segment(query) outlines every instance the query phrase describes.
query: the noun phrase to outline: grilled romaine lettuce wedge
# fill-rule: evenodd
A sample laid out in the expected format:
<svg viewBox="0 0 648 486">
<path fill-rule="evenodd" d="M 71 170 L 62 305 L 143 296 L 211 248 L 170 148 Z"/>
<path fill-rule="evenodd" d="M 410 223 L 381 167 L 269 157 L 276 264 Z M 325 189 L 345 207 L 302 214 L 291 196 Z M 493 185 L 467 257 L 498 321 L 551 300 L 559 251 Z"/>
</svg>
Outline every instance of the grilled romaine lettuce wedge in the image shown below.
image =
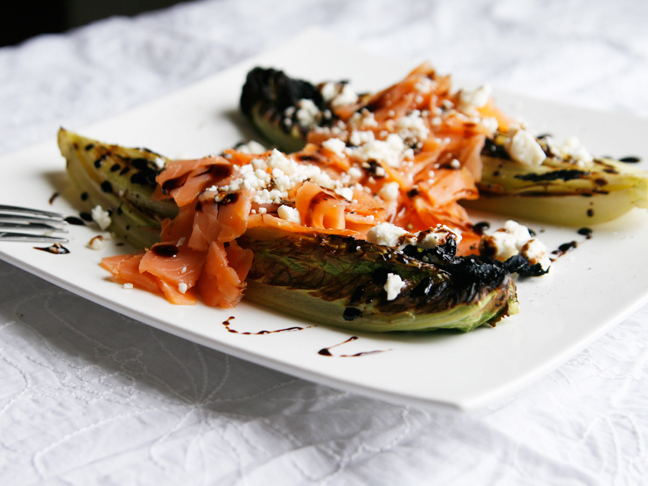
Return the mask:
<svg viewBox="0 0 648 486">
<path fill-rule="evenodd" d="M 480 195 L 478 200 L 463 203 L 473 208 L 561 225 L 578 226 L 597 224 L 616 219 L 635 207 L 648 208 L 648 173 L 624 163 L 608 158 L 594 158 L 590 161 L 576 163 L 554 153 L 547 137 L 536 139 L 547 156 L 542 165 L 534 166 L 519 163 L 511 159 L 505 148 L 506 136 L 498 134 L 492 140 L 488 140 L 482 152 L 483 169 L 481 181 L 477 183 Z"/>
<path fill-rule="evenodd" d="M 547 157 L 541 165 L 527 165 L 511 159 L 506 147 L 507 133 L 497 133 L 487 141 L 481 153 L 483 165 L 481 180 L 476 183 L 480 195 L 478 199 L 461 202 L 467 207 L 560 225 L 579 226 L 597 224 L 616 219 L 635 207 L 648 208 L 648 173 L 609 158 L 596 158 L 584 165 L 553 150 L 544 136 L 536 140 Z M 319 87 L 305 81 L 289 78 L 284 72 L 271 69 L 256 68 L 249 72 L 241 96 L 240 105 L 243 112 L 270 143 L 284 151 L 295 151 L 304 147 L 309 130 L 336 124 L 335 110 L 323 98 Z M 314 118 L 306 125 L 295 117 L 298 101 L 308 98 L 325 116 Z M 371 106 L 364 106 L 362 97 L 356 105 L 358 113 L 365 108 L 371 111 Z"/>
<path fill-rule="evenodd" d="M 165 218 L 173 218 L 178 212 L 177 205 L 168 201 L 156 201 L 151 198 L 157 184 L 155 179 L 160 171 L 158 161 L 166 162 L 165 158 L 147 149 L 126 148 L 116 145 L 104 144 L 60 128 L 58 135 L 58 144 L 62 155 L 66 158 L 68 175 L 79 196 L 79 202 L 88 212 L 97 206 L 110 213 L 112 222 L 108 230 L 114 233 L 137 248 L 149 247 L 158 241 L 161 221 Z"/>
<path fill-rule="evenodd" d="M 336 326 L 369 331 L 422 331 L 436 329 L 453 329 L 469 331 L 485 323 L 494 323 L 506 315 L 515 314 L 518 310 L 513 279 L 501 263 L 478 257 L 454 258 L 453 247 L 447 248 L 440 256 L 412 246 L 404 252 L 348 237 L 332 235 L 288 233 L 266 228 L 254 228 L 238 239 L 240 246 L 254 250 L 253 266 L 248 278 L 247 299 L 288 313 Z M 394 300 L 388 300 L 384 287 L 390 273 L 399 275 L 406 284 Z M 433 260 L 437 263 L 427 263 L 422 260 Z"/>
<path fill-rule="evenodd" d="M 255 252 L 252 268 L 248 275 L 246 299 L 305 319 L 346 328 L 371 331 L 420 331 L 443 329 L 471 330 L 483 324 L 493 324 L 503 317 L 518 312 L 514 280 L 503 264 L 483 257 L 455 258 L 456 247 L 452 239 L 442 246 L 426 250 L 409 245 L 402 251 L 352 238 L 314 232 L 297 234 L 275 229 L 258 227 L 249 230 L 237 240 L 239 245 Z M 154 162 L 158 155 L 146 150 L 124 148 L 114 145 L 107 145 L 61 129 L 59 133 L 59 146 L 67 161 L 68 174 L 87 209 L 100 205 L 112 212 L 110 229 L 138 248 L 149 247 L 157 241 L 161 219 L 174 216 L 177 210 L 174 203 L 156 201 L 151 198 L 156 186 L 154 175 L 159 171 Z M 390 272 L 399 275 L 406 284 L 395 299 L 389 301 L 384 286 Z"/>
</svg>

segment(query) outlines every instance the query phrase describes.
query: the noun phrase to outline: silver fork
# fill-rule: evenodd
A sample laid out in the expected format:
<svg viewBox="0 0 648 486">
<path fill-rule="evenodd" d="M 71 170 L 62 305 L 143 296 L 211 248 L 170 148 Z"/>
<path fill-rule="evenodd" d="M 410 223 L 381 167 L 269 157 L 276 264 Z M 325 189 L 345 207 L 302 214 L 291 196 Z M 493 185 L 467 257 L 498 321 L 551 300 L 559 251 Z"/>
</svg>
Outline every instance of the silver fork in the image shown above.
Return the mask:
<svg viewBox="0 0 648 486">
<path fill-rule="evenodd" d="M 65 217 L 61 214 L 52 212 L 28 208 L 4 205 L 0 205 L 0 241 L 24 242 L 67 243 L 67 239 L 63 237 L 52 234 L 54 233 L 67 233 Z"/>
</svg>

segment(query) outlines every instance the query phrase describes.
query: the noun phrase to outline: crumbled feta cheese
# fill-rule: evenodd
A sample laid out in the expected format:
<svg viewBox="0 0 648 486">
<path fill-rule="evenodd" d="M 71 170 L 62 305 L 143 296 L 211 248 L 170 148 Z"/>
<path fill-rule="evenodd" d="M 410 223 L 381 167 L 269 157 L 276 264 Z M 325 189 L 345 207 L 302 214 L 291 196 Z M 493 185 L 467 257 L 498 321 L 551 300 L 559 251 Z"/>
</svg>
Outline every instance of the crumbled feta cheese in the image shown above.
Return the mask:
<svg viewBox="0 0 648 486">
<path fill-rule="evenodd" d="M 460 93 L 460 98 L 459 109 L 462 111 L 470 111 L 474 109 L 485 107 L 492 92 L 492 88 L 488 85 L 484 85 L 473 91 L 462 90 Z"/>
<path fill-rule="evenodd" d="M 367 234 L 367 241 L 376 244 L 395 248 L 399 246 L 401 242 L 401 238 L 409 234 L 407 231 L 399 227 L 389 223 L 381 223 L 371 228 Z"/>
<path fill-rule="evenodd" d="M 266 170 L 268 166 L 265 160 L 260 158 L 256 158 L 251 161 L 251 163 L 255 170 L 261 169 L 262 170 Z"/>
<path fill-rule="evenodd" d="M 90 240 L 88 244 L 88 248 L 95 250 L 100 250 L 104 249 L 105 245 L 104 238 L 102 235 L 97 235 Z"/>
<path fill-rule="evenodd" d="M 387 277 L 387 281 L 384 286 L 384 290 L 387 292 L 387 300 L 390 301 L 395 299 L 400 293 L 401 289 L 405 286 L 405 283 L 398 274 L 389 273 Z"/>
<path fill-rule="evenodd" d="M 429 137 L 429 131 L 423 119 L 419 110 L 414 110 L 408 115 L 400 118 L 397 123 L 398 133 L 402 139 L 413 138 L 422 141 Z"/>
<path fill-rule="evenodd" d="M 377 127 L 378 123 L 375 119 L 375 117 L 373 113 L 368 111 L 369 110 L 363 110 L 361 115 L 360 126 L 362 128 L 368 128 Z"/>
<path fill-rule="evenodd" d="M 542 269 L 546 271 L 551 265 L 551 261 L 547 254 L 547 248 L 540 240 L 533 238 L 528 241 L 520 250 L 520 254 L 528 259 L 531 264 L 534 265 L 539 263 Z"/>
<path fill-rule="evenodd" d="M 358 146 L 374 141 L 375 139 L 374 133 L 371 131 L 360 131 L 354 130 L 349 138 L 349 142 L 354 146 Z"/>
<path fill-rule="evenodd" d="M 102 230 L 106 230 L 110 225 L 112 221 L 111 220 L 110 214 L 108 211 L 104 211 L 100 205 L 96 205 L 91 211 L 92 218 L 99 226 Z"/>
<path fill-rule="evenodd" d="M 243 153 L 254 154 L 262 154 L 268 150 L 261 144 L 253 140 L 251 140 L 245 143 L 240 144 L 235 147 L 236 150 Z"/>
<path fill-rule="evenodd" d="M 317 123 L 318 119 L 321 115 L 321 113 L 319 109 L 312 100 L 308 99 L 302 99 L 297 102 L 298 111 L 297 109 L 296 114 L 296 118 L 299 125 L 305 128 Z"/>
<path fill-rule="evenodd" d="M 123 286 L 124 289 L 133 289 L 134 287 L 135 286 L 131 283 L 124 283 Z"/>
<path fill-rule="evenodd" d="M 519 254 L 527 258 L 532 265 L 539 263 L 543 270 L 548 270 L 551 264 L 545 245 L 537 239 L 532 237 L 528 230 L 528 228 L 514 221 L 509 220 L 505 223 L 504 227 L 496 231 L 490 236 L 486 236 L 482 237 L 482 246 L 486 248 L 486 252 L 498 260 L 505 261 L 515 255 Z"/>
<path fill-rule="evenodd" d="M 540 166 L 546 158 L 545 152 L 532 134 L 526 130 L 519 128 L 512 128 L 509 134 L 509 139 L 506 145 L 506 149 L 511 158 L 523 164 L 534 166 Z"/>
<path fill-rule="evenodd" d="M 518 253 L 515 237 L 506 231 L 498 230 L 491 235 L 483 237 L 482 242 L 487 242 L 488 248 L 494 254 L 492 255 L 496 260 L 505 261 Z"/>
<path fill-rule="evenodd" d="M 349 84 L 345 84 L 340 92 L 334 98 L 331 102 L 331 107 L 335 109 L 342 106 L 354 104 L 358 101 L 358 96 Z"/>
<path fill-rule="evenodd" d="M 180 283 L 178 286 L 178 291 L 182 294 L 184 295 L 188 289 L 188 285 L 185 283 Z"/>
<path fill-rule="evenodd" d="M 435 228 L 420 232 L 416 236 L 416 246 L 426 249 L 430 249 L 435 247 L 444 245 L 447 242 L 448 238 L 454 239 L 457 243 L 461 242 L 462 236 L 458 230 L 454 230 L 445 225 L 438 224 Z"/>
<path fill-rule="evenodd" d="M 334 83 L 328 82 L 321 86 L 320 92 L 325 102 L 330 102 L 337 94 L 337 89 Z"/>
<path fill-rule="evenodd" d="M 396 182 L 392 182 L 384 185 L 380 190 L 378 194 L 380 198 L 386 201 L 392 201 L 397 199 L 399 194 L 400 185 Z"/>
<path fill-rule="evenodd" d="M 562 156 L 566 159 L 570 159 L 575 162 L 591 163 L 593 161 L 593 157 L 589 152 L 582 144 L 578 138 L 574 137 L 569 137 L 559 149 Z"/>
<path fill-rule="evenodd" d="M 433 85 L 433 82 L 428 78 L 427 77 L 420 79 L 415 85 L 415 89 L 420 92 L 424 94 L 425 94 L 429 93 L 432 89 Z"/>
<path fill-rule="evenodd" d="M 344 141 L 338 138 L 331 138 L 321 143 L 323 147 L 333 152 L 339 156 L 343 156 L 346 145 Z"/>
<path fill-rule="evenodd" d="M 353 191 L 352 189 L 347 187 L 348 188 L 338 188 L 333 191 L 337 194 L 338 194 L 350 202 L 353 198 Z"/>
<path fill-rule="evenodd" d="M 301 224 L 301 217 L 299 211 L 295 208 L 289 206 L 283 205 L 278 208 L 277 212 L 279 217 L 284 220 L 298 224 Z"/>
<path fill-rule="evenodd" d="M 363 173 L 359 168 L 355 167 L 351 167 L 347 172 L 347 173 L 352 179 L 356 180 L 360 179 L 363 175 Z"/>
<path fill-rule="evenodd" d="M 362 161 L 368 161 L 373 160 L 385 162 L 392 167 L 399 167 L 403 159 L 413 157 L 413 150 L 405 145 L 402 138 L 396 134 L 390 134 L 385 141 L 377 140 L 370 140 L 360 144 L 359 136 L 356 144 L 352 139 L 351 143 L 358 146 L 354 148 L 347 148 L 347 153 L 351 156 Z M 353 132 L 356 133 L 370 133 L 373 139 L 373 132 Z"/>
<path fill-rule="evenodd" d="M 499 127 L 499 123 L 495 117 L 486 117 L 481 119 L 481 124 L 491 133 L 493 133 L 497 131 Z"/>
</svg>

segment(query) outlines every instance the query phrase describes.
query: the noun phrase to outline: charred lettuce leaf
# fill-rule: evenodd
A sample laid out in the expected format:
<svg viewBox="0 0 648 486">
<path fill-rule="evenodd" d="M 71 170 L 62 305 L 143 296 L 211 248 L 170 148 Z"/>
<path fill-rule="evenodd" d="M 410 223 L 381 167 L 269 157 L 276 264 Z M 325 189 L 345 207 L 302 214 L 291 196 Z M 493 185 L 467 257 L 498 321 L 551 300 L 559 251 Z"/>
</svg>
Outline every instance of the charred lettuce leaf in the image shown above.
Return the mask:
<svg viewBox="0 0 648 486">
<path fill-rule="evenodd" d="M 561 225 L 574 226 L 592 225 L 616 219 L 635 207 L 648 208 L 648 174 L 644 171 L 609 158 L 595 158 L 586 164 L 576 164 L 554 154 L 544 137 L 537 140 L 547 157 L 541 166 L 531 166 L 514 162 L 508 155 L 504 146 L 505 137 L 499 136 L 487 141 L 481 155 L 483 163 L 482 179 L 477 185 L 480 195 L 480 199 L 464 203 L 469 207 Z"/>
<path fill-rule="evenodd" d="M 308 127 L 295 123 L 292 116 L 286 117 L 286 110 L 291 109 L 295 112 L 301 99 L 311 100 L 321 111 L 326 108 L 323 98 L 319 90 L 309 82 L 291 78 L 286 75 L 281 71 L 257 67 L 248 73 L 242 92 L 240 100 L 240 107 L 243 112 L 266 138 L 284 152 L 295 152 L 304 147 Z"/>
<path fill-rule="evenodd" d="M 422 261 L 426 251 L 411 257 L 404 252 L 352 238 L 332 235 L 287 233 L 267 228 L 253 228 L 238 240 L 241 247 L 253 249 L 255 257 L 248 279 L 247 298 L 251 300 L 287 313 L 336 326 L 367 331 L 423 331 L 435 329 L 453 329 L 469 331 L 485 323 L 494 324 L 504 316 L 517 313 L 518 307 L 514 284 L 510 274 L 500 262 L 481 257 L 450 258 L 448 262 L 438 264 Z M 406 284 L 396 298 L 389 301 L 384 287 L 390 273 L 399 275 Z"/>
<path fill-rule="evenodd" d="M 61 154 L 65 157 L 68 176 L 79 196 L 78 202 L 85 210 L 90 211 L 97 206 L 110 213 L 112 222 L 108 230 L 138 248 L 150 247 L 159 240 L 161 221 L 166 218 L 172 218 L 179 212 L 174 202 L 153 200 L 152 195 L 157 185 L 155 179 L 161 170 L 157 161 L 166 162 L 165 158 L 147 149 L 126 148 L 116 145 L 108 145 L 60 128 L 58 134 L 58 143 Z"/>
<path fill-rule="evenodd" d="M 517 313 L 518 309 L 515 286 L 510 273 L 503 264 L 484 257 L 456 258 L 454 242 L 429 251 L 410 246 L 401 251 L 352 238 L 316 233 L 297 234 L 275 229 L 257 227 L 249 230 L 237 240 L 239 245 L 254 252 L 253 266 L 248 276 L 246 299 L 312 321 L 351 329 L 373 331 L 424 331 L 436 329 L 453 329 L 469 331 L 483 324 L 494 324 L 503 317 Z M 89 210 L 98 205 L 111 213 L 112 224 L 108 229 L 138 248 L 149 247 L 158 241 L 161 221 L 175 216 L 178 210 L 174 202 L 153 200 L 152 195 L 156 187 L 155 176 L 160 170 L 156 163 L 161 156 L 144 149 L 131 149 L 101 143 L 61 129 L 59 133 L 59 146 L 67 161 L 68 174 L 83 205 Z M 388 300 L 385 286 L 389 273 L 398 274 L 405 283 L 396 299 Z"/>
</svg>

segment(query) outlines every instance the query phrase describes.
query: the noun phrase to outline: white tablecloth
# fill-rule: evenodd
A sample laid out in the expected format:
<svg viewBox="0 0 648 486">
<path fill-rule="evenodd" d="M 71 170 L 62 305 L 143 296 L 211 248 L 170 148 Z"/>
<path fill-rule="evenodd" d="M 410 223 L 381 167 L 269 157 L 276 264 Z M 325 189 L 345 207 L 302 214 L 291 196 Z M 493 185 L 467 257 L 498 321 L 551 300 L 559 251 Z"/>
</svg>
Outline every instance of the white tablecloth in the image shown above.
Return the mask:
<svg viewBox="0 0 648 486">
<path fill-rule="evenodd" d="M 591 485 L 645 484 L 648 473 L 648 351 L 648 308 L 642 309 L 557 370 L 504 403 L 473 414 L 397 406 L 303 381 L 202 347 L 152 329 L 86 301 L 0 261 L 0 483 L 63 485 L 296 484 Z M 59 125 L 77 129 L 192 83 L 284 41 L 307 26 L 318 25 L 370 51 L 404 59 L 414 65 L 428 58 L 439 70 L 542 98 L 648 116 L 648 3 L 639 1 L 569 0 L 562 1 L 464 0 L 450 2 L 313 0 L 297 2 L 211 1 L 186 4 L 132 19 L 115 17 L 63 35 L 41 36 L 16 47 L 0 48 L 0 154 L 53 138 Z"/>
</svg>

